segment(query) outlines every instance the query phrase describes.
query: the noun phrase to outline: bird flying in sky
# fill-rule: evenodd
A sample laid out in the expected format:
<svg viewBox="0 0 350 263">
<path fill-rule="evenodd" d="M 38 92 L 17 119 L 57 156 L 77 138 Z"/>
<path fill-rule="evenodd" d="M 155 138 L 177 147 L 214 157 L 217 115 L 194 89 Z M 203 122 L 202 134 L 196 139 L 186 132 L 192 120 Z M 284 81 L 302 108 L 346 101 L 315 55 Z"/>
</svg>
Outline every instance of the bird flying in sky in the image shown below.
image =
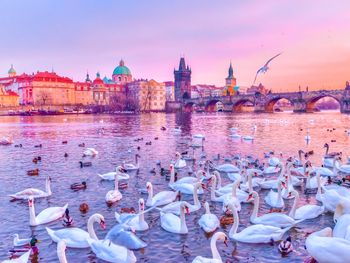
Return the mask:
<svg viewBox="0 0 350 263">
<path fill-rule="evenodd" d="M 257 77 L 259 73 L 266 73 L 269 68 L 268 65 L 271 61 L 283 53 L 280 53 L 276 55 L 271 58 L 265 63 L 263 67 L 260 68 L 256 73 L 255 78 L 253 84 L 254 85 L 256 81 Z"/>
</svg>

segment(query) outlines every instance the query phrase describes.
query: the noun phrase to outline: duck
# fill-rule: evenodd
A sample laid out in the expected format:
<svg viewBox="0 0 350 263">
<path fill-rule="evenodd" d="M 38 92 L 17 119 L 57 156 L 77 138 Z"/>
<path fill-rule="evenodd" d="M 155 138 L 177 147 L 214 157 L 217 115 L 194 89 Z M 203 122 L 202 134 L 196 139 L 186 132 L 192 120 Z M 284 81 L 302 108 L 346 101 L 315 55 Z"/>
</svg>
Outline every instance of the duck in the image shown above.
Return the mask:
<svg viewBox="0 0 350 263">
<path fill-rule="evenodd" d="M 282 256 L 285 256 L 293 251 L 293 247 L 292 243 L 291 238 L 289 235 L 286 239 L 286 240 L 281 241 L 279 245 L 278 244 L 278 249 Z"/>
<path fill-rule="evenodd" d="M 117 173 L 118 175 L 118 180 L 128 180 L 130 178 L 129 174 L 125 173 L 128 171 L 121 166 L 117 166 L 115 172 L 110 172 L 103 174 L 98 174 L 99 177 L 103 180 L 114 180 L 116 175 Z"/>
<path fill-rule="evenodd" d="M 328 262 L 337 263 L 341 263 L 348 262 L 350 257 L 350 241 L 343 238 L 332 237 L 332 230 L 329 226 L 319 231 L 313 233 L 307 237 L 305 243 L 305 247 L 309 255 L 313 257 L 318 263 L 330 263 Z"/>
<path fill-rule="evenodd" d="M 194 263 L 221 263 L 223 262 L 216 245 L 217 241 L 223 241 L 226 246 L 227 246 L 228 239 L 226 235 L 222 232 L 216 232 L 211 238 L 210 245 L 212 256 L 212 258 L 208 258 L 200 256 L 198 256 L 191 262 Z"/>
<path fill-rule="evenodd" d="M 198 222 L 199 226 L 207 233 L 211 233 L 218 229 L 220 225 L 220 222 L 218 218 L 214 213 L 213 215 L 210 211 L 209 204 L 208 202 L 205 202 L 204 206 L 205 208 L 205 212 L 200 218 Z"/>
<path fill-rule="evenodd" d="M 198 198 L 198 191 L 197 191 L 201 186 L 201 182 L 197 182 L 199 183 L 194 184 L 194 189 L 192 192 L 193 196 L 194 204 L 187 204 L 188 210 L 191 213 L 197 211 L 201 208 L 201 205 Z M 182 201 L 175 201 L 177 202 L 172 202 L 168 204 L 160 209 L 163 212 L 168 213 L 172 213 L 176 215 L 180 215 L 180 208 L 182 204 Z"/>
<path fill-rule="evenodd" d="M 144 248 L 148 245 L 146 243 L 134 234 L 135 230 L 132 227 L 121 224 L 116 224 L 118 225 L 113 226 L 108 232 L 104 240 L 108 240 L 116 245 L 123 246 L 127 248 L 128 249 L 137 250 L 143 248 Z"/>
<path fill-rule="evenodd" d="M 283 187 L 284 188 L 286 187 L 285 182 L 279 181 L 277 185 L 277 192 L 271 189 L 269 193 L 265 196 L 265 201 L 270 207 L 277 208 L 284 208 L 285 205 L 282 196 L 281 188 Z"/>
<path fill-rule="evenodd" d="M 315 205 L 311 204 L 304 205 L 298 208 L 297 209 L 297 205 L 299 200 L 299 193 L 295 190 L 294 190 L 289 193 L 289 195 L 294 197 L 294 202 L 289 214 L 290 217 L 295 219 L 296 220 L 304 220 L 313 219 L 318 217 L 323 214 L 325 210 L 324 206 Z"/>
<path fill-rule="evenodd" d="M 66 248 L 66 241 L 64 240 L 60 240 L 57 245 L 57 249 L 56 250 L 57 256 L 59 260 L 59 263 L 68 263 L 65 252 Z"/>
<path fill-rule="evenodd" d="M 92 251 L 95 253 L 96 257 L 103 260 L 108 262 L 129 263 L 133 263 L 137 261 L 136 257 L 132 251 L 128 249 L 123 246 L 114 244 L 110 242 L 107 240 L 97 240 L 89 239 L 88 242 L 90 246 Z"/>
<path fill-rule="evenodd" d="M 38 144 L 38 145 L 33 146 L 36 148 L 42 148 L 42 144 Z"/>
<path fill-rule="evenodd" d="M 92 148 L 86 148 L 83 153 L 83 157 L 87 156 L 96 157 L 94 156 L 98 155 L 98 151 L 96 149 Z"/>
<path fill-rule="evenodd" d="M 97 213 L 90 216 L 87 223 L 87 227 L 88 231 L 83 230 L 80 228 L 73 227 L 71 228 L 65 228 L 57 230 L 53 230 L 47 227 L 46 226 L 46 231 L 53 241 L 57 243 L 61 240 L 65 240 L 66 246 L 72 248 L 88 248 L 90 244 L 86 241 L 91 238 L 91 239 L 98 240 L 97 236 L 94 229 L 94 223 L 98 223 L 104 231 L 106 227 L 105 224 L 105 220 L 101 214 L 97 214 Z"/>
<path fill-rule="evenodd" d="M 78 190 L 82 190 L 87 188 L 87 183 L 84 181 L 80 183 L 75 183 L 71 184 L 70 188 L 73 190 L 78 191 Z"/>
<path fill-rule="evenodd" d="M 179 193 L 180 192 L 174 191 L 162 191 L 153 196 L 153 186 L 151 182 L 147 182 L 146 184 L 147 194 L 148 192 L 148 197 L 146 201 L 146 205 L 147 207 L 156 206 L 161 206 L 166 205 L 174 201 L 177 197 Z"/>
<path fill-rule="evenodd" d="M 29 259 L 31 252 L 31 250 L 28 251 L 23 254 L 18 258 L 12 259 L 8 259 L 1 262 L 3 263 L 27 263 Z"/>
<path fill-rule="evenodd" d="M 38 176 L 39 174 L 39 169 L 35 169 L 33 170 L 29 170 L 27 171 L 27 175 L 32 176 Z"/>
<path fill-rule="evenodd" d="M 18 192 L 14 194 L 10 194 L 9 197 L 18 200 L 28 199 L 29 197 L 38 198 L 44 198 L 52 195 L 51 188 L 51 178 L 48 176 L 47 175 L 45 182 L 45 191 L 35 188 L 28 188 Z"/>
<path fill-rule="evenodd" d="M 24 238 L 20 239 L 18 234 L 14 234 L 13 237 L 14 237 L 13 240 L 13 246 L 15 247 L 22 246 L 30 244 L 30 243 L 32 239 L 33 238 Z"/>
<path fill-rule="evenodd" d="M 107 204 L 111 204 L 116 202 L 122 199 L 122 194 L 119 190 L 119 185 L 118 174 L 116 174 L 115 177 L 114 186 L 114 190 L 111 190 L 106 193 L 105 199 Z"/>
<path fill-rule="evenodd" d="M 176 127 L 173 129 L 174 133 L 178 134 L 182 132 L 182 131 L 181 127 Z"/>
<path fill-rule="evenodd" d="M 285 214 L 275 212 L 262 215 L 263 216 L 258 216 L 258 212 L 260 200 L 260 198 L 257 192 L 253 191 L 254 192 L 250 193 L 248 199 L 253 199 L 254 201 L 253 205 L 254 204 L 252 213 L 250 217 L 250 222 L 254 224 L 258 224 L 272 226 L 283 228 L 287 227 L 291 227 L 302 221 L 303 220 L 298 220 L 298 221 L 289 216 Z"/>
<path fill-rule="evenodd" d="M 234 222 L 229 232 L 229 238 L 239 242 L 246 243 L 269 243 L 282 240 L 283 236 L 291 227 L 287 227 L 283 229 L 278 227 L 259 224 L 249 226 L 242 230 L 241 232 L 237 233 L 239 223 L 239 219 L 238 212 L 232 204 L 228 204 L 228 209 L 230 209 L 233 213 Z"/>
<path fill-rule="evenodd" d="M 77 145 L 79 146 L 77 147 L 85 147 L 85 143 L 81 143 Z"/>
<path fill-rule="evenodd" d="M 81 203 L 79 206 L 79 208 L 80 212 L 85 213 L 87 213 L 89 209 L 89 207 L 87 203 Z"/>
<path fill-rule="evenodd" d="M 34 198 L 30 197 L 29 196 L 28 202 L 29 206 L 29 210 L 30 222 L 29 221 L 30 226 L 35 226 L 52 222 L 62 217 L 64 214 L 68 206 L 68 204 L 67 204 L 62 207 L 51 207 L 47 208 L 42 211 L 37 215 L 35 215 Z"/>
<path fill-rule="evenodd" d="M 67 208 L 65 212 L 65 214 L 63 220 L 63 226 L 68 227 L 72 227 L 74 222 L 73 218 L 69 215 L 69 209 Z"/>
<path fill-rule="evenodd" d="M 183 201 L 180 207 L 180 217 L 177 216 L 172 213 L 160 212 L 161 226 L 163 229 L 169 232 L 177 234 L 187 234 L 188 230 L 185 219 L 185 212 L 189 213 L 188 203 L 184 201 Z"/>
<path fill-rule="evenodd" d="M 81 168 L 86 167 L 91 167 L 92 166 L 92 162 L 84 162 L 80 161 L 79 163 Z"/>
<path fill-rule="evenodd" d="M 123 162 L 122 167 L 122 168 L 128 172 L 129 171 L 134 171 L 139 170 L 139 166 L 138 159 L 140 156 L 141 155 L 137 154 L 135 156 L 135 164 L 129 163 L 127 163 Z"/>
<path fill-rule="evenodd" d="M 149 224 L 145 221 L 144 216 L 145 206 L 145 202 L 143 198 L 140 198 L 138 202 L 139 206 L 139 214 L 127 213 L 120 214 L 116 212 L 115 213 L 115 217 L 117 222 L 121 224 L 125 224 L 133 228 L 137 231 L 145 231 L 149 229 Z"/>
<path fill-rule="evenodd" d="M 162 126 L 161 129 L 162 131 L 166 131 L 166 127 Z"/>
</svg>

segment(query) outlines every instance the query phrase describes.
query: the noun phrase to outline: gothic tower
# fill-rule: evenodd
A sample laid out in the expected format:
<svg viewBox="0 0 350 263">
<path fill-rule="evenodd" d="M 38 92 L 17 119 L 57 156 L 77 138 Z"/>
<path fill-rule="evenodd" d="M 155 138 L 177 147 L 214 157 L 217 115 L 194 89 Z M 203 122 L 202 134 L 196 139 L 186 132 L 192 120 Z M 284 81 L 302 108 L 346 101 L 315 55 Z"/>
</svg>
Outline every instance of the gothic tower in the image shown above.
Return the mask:
<svg viewBox="0 0 350 263">
<path fill-rule="evenodd" d="M 185 59 L 182 57 L 180 58 L 179 69 L 177 70 L 174 69 L 175 87 L 174 86 L 175 94 L 175 101 L 182 101 L 182 100 L 187 98 L 191 98 L 191 70 L 187 64 L 186 68 Z"/>
<path fill-rule="evenodd" d="M 228 72 L 228 77 L 226 79 L 226 86 L 225 84 L 226 95 L 232 96 L 233 94 L 234 96 L 234 88 L 236 85 L 236 79 L 233 75 L 233 71 L 232 64 L 231 62 L 230 65 Z"/>
</svg>

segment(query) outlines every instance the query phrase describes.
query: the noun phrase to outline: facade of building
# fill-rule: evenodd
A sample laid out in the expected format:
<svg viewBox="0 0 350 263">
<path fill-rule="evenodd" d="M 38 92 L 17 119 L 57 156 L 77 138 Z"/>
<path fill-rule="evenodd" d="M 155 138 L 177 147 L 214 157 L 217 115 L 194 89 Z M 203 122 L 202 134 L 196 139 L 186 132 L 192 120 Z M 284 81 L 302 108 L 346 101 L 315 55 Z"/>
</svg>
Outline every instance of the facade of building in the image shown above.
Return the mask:
<svg viewBox="0 0 350 263">
<path fill-rule="evenodd" d="M 6 91 L 4 86 L 0 84 L 0 107 L 12 107 L 19 106 L 19 95 L 16 93 L 12 91 Z"/>
<path fill-rule="evenodd" d="M 174 76 L 175 80 L 174 87 L 175 97 L 175 101 L 181 101 L 185 98 L 191 98 L 191 70 L 189 66 L 188 65 L 186 66 L 185 60 L 182 56 L 182 58 L 180 58 L 179 69 L 177 70 L 174 69 Z"/>
<path fill-rule="evenodd" d="M 236 91 L 235 88 L 237 84 L 236 82 L 236 78 L 233 75 L 233 71 L 232 64 L 231 62 L 229 68 L 228 72 L 228 76 L 225 80 L 225 88 L 223 92 L 223 95 L 226 96 L 232 96 L 234 95 Z"/>
<path fill-rule="evenodd" d="M 253 86 L 249 87 L 246 91 L 247 94 L 252 94 L 259 93 L 265 95 L 270 91 L 267 89 L 260 83 L 258 86 Z"/>
<path fill-rule="evenodd" d="M 134 98 L 138 102 L 139 110 L 144 112 L 155 111 L 164 111 L 166 104 L 166 87 L 164 83 L 160 83 L 152 79 L 153 80 L 137 80 L 132 82 L 128 84 L 128 94 Z"/>
</svg>

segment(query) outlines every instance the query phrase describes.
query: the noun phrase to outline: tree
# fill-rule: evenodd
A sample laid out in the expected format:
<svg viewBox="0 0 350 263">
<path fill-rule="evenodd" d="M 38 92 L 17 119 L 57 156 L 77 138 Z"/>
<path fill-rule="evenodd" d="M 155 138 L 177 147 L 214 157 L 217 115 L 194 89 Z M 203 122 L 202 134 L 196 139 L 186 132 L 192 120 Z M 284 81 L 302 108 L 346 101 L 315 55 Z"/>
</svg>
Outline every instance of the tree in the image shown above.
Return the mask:
<svg viewBox="0 0 350 263">
<path fill-rule="evenodd" d="M 51 100 L 51 94 L 47 91 L 43 90 L 39 92 L 37 98 L 38 96 L 38 101 L 40 105 L 44 106 L 48 104 Z"/>
</svg>

